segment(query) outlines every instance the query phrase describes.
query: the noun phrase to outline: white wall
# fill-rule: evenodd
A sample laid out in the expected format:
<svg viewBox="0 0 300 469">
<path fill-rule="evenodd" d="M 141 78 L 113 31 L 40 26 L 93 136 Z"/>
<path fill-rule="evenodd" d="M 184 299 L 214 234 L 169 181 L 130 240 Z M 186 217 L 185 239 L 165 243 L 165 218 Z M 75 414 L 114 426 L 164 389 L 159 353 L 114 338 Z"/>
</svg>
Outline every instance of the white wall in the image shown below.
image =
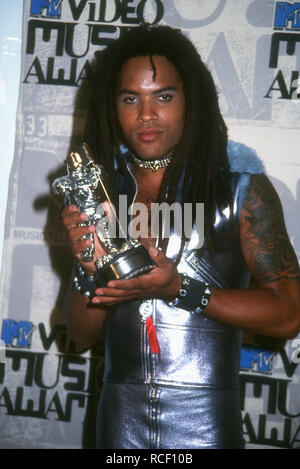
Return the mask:
<svg viewBox="0 0 300 469">
<path fill-rule="evenodd" d="M 0 158 L 1 163 L 0 180 L 0 265 L 1 267 L 4 231 L 9 176 L 14 154 L 14 147 L 16 115 L 18 100 L 20 75 L 21 55 L 22 20 L 23 0 L 1 0 L 0 13 L 0 143 L 1 147 Z"/>
</svg>

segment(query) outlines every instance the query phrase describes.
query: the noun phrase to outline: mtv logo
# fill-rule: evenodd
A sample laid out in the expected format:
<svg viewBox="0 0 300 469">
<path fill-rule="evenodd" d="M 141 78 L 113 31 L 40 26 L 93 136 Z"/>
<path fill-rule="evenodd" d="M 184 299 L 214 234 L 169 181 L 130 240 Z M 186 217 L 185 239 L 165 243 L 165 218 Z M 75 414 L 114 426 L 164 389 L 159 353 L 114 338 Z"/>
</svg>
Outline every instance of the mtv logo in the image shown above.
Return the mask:
<svg viewBox="0 0 300 469">
<path fill-rule="evenodd" d="M 245 369 L 258 371 L 267 373 L 272 371 L 272 360 L 274 353 L 267 350 L 261 350 L 254 348 L 242 347 L 241 353 L 240 368 Z"/>
<path fill-rule="evenodd" d="M 31 16 L 40 16 L 59 18 L 61 13 L 61 5 L 63 0 L 31 0 L 30 13 Z"/>
<path fill-rule="evenodd" d="M 32 334 L 35 328 L 32 322 L 26 321 L 15 321 L 11 319 L 7 319 L 3 320 L 2 327 L 1 340 L 7 345 L 14 347 L 24 347 L 28 348 L 31 346 L 31 342 Z"/>
<path fill-rule="evenodd" d="M 300 3 L 278 2 L 277 1 L 275 9 L 274 26 L 276 28 L 286 28 L 292 30 L 296 29 L 300 29 Z"/>
</svg>

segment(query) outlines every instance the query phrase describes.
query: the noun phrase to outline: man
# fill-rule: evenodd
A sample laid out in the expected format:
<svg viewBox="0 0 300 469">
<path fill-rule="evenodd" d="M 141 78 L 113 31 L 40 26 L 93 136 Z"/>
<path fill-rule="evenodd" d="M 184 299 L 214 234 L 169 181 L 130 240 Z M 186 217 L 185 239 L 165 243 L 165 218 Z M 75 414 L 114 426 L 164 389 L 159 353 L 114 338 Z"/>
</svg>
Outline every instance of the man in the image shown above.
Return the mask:
<svg viewBox="0 0 300 469">
<path fill-rule="evenodd" d="M 279 199 L 257 161 L 252 165 L 243 160 L 244 146 L 227 145 L 227 130 L 219 109 L 217 95 L 212 78 L 192 44 L 179 32 L 163 26 L 150 28 L 143 25 L 128 32 L 98 55 L 93 76 L 91 99 L 87 125 L 87 140 L 95 157 L 106 169 L 109 187 L 119 194 L 126 194 L 131 200 L 144 203 L 150 209 L 153 202 L 205 203 L 205 245 L 193 244 L 198 234 L 194 228 L 190 241 L 178 238 L 174 229 L 169 239 L 151 239 L 151 234 L 143 241 L 156 265 L 152 271 L 134 279 L 112 281 L 105 287 L 98 287 L 93 297 L 88 299 L 82 295 L 96 270 L 95 260 L 104 255 L 105 251 L 95 236 L 95 254 L 93 262 L 82 262 L 79 252 L 92 242 L 83 236 L 95 232 L 95 227 L 80 226 L 88 217 L 72 205 L 63 210 L 63 220 L 71 239 L 73 251 L 80 263 L 76 270 L 80 292 L 72 291 L 65 303 L 66 319 L 71 335 L 76 342 L 86 348 L 95 343 L 105 325 L 106 345 L 106 360 L 103 389 L 99 409 L 97 438 L 99 448 L 243 448 L 243 442 L 238 390 L 240 329 L 245 328 L 267 335 L 288 338 L 294 337 L 300 329 L 300 288 L 298 263 L 286 233 Z M 145 325 L 146 314 L 152 315 L 154 328 L 150 334 Z M 247 289 L 250 272 L 255 280 L 255 288 Z"/>
</svg>

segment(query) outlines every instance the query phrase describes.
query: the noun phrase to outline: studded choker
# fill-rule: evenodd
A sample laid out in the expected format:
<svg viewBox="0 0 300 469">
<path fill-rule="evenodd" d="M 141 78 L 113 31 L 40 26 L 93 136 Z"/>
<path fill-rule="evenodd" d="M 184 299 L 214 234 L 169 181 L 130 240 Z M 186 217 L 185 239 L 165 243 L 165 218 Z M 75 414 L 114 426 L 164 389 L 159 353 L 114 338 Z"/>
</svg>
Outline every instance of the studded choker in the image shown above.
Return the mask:
<svg viewBox="0 0 300 469">
<path fill-rule="evenodd" d="M 142 160 L 138 158 L 134 155 L 132 155 L 135 163 L 140 167 L 146 169 L 150 169 L 154 172 L 155 172 L 159 169 L 164 168 L 168 166 L 172 160 L 172 155 L 170 154 L 162 158 L 153 160 Z"/>
</svg>

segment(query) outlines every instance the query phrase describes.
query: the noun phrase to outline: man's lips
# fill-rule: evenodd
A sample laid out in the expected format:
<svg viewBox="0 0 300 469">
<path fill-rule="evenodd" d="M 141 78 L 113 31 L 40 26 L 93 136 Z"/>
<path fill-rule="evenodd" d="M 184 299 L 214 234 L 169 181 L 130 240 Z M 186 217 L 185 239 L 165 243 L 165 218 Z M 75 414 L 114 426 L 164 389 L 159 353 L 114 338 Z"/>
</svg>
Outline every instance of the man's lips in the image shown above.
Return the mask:
<svg viewBox="0 0 300 469">
<path fill-rule="evenodd" d="M 151 142 L 155 140 L 160 136 L 162 132 L 160 130 L 154 129 L 144 129 L 137 132 L 137 138 L 142 141 L 145 142 Z"/>
</svg>

